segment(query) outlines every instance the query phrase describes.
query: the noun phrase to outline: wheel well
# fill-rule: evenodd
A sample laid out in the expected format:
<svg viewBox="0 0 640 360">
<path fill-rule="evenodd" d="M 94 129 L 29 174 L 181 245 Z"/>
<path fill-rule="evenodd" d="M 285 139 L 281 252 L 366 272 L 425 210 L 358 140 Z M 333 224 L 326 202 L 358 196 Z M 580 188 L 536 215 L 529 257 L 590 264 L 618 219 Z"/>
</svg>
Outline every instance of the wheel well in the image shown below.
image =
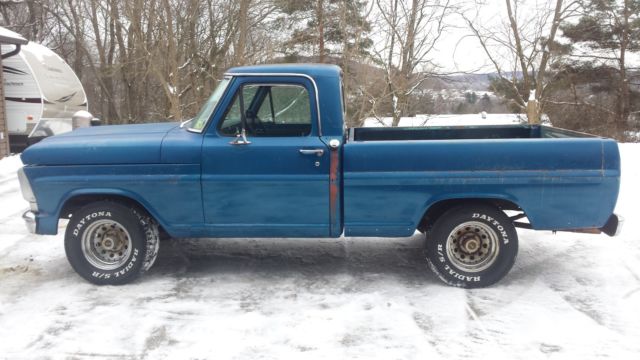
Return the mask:
<svg viewBox="0 0 640 360">
<path fill-rule="evenodd" d="M 524 211 L 516 204 L 510 201 L 502 199 L 472 198 L 463 198 L 461 199 L 451 199 L 439 201 L 433 204 L 427 209 L 418 226 L 418 230 L 424 232 L 429 229 L 438 218 L 444 213 L 450 209 L 457 206 L 472 203 L 489 205 L 497 208 L 503 211 L 506 210 Z"/>
<path fill-rule="evenodd" d="M 93 194 L 89 195 L 77 195 L 67 200 L 63 206 L 59 215 L 59 218 L 69 219 L 74 212 L 80 208 L 90 203 L 107 200 L 119 203 L 129 207 L 134 207 L 144 211 L 151 217 L 154 218 L 148 210 L 142 204 L 135 200 L 126 196 L 110 194 Z M 170 237 L 161 224 L 158 224 L 160 233 L 163 238 Z"/>
<path fill-rule="evenodd" d="M 143 209 L 148 212 L 145 207 L 138 202 L 125 196 L 108 194 L 94 194 L 90 195 L 77 195 L 67 200 L 60 211 L 59 218 L 70 218 L 73 213 L 80 208 L 90 203 L 107 200 L 117 202 L 124 205 Z"/>
</svg>

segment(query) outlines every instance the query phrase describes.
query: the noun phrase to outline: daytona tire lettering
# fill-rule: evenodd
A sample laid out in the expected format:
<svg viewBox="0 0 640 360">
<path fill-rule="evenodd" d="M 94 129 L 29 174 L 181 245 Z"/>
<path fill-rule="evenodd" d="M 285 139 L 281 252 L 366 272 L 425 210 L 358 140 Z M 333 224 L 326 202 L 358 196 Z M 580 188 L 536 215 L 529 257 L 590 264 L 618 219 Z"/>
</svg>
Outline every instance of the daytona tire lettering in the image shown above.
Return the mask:
<svg viewBox="0 0 640 360">
<path fill-rule="evenodd" d="M 98 285 L 118 285 L 128 283 L 132 281 L 149 268 L 158 252 L 158 224 L 143 211 L 126 205 L 106 200 L 93 203 L 77 210 L 70 219 L 65 236 L 65 251 L 70 264 L 77 273 L 88 281 Z M 113 251 L 117 259 L 110 262 L 109 253 Z M 101 245 L 101 241 L 111 240 L 109 245 Z M 113 242 L 118 244 L 118 248 L 114 247 Z M 119 250 L 121 258 L 117 258 Z M 120 230 L 110 230 L 109 227 Z"/>
<path fill-rule="evenodd" d="M 517 233 L 510 219 L 499 209 L 483 203 L 468 203 L 451 208 L 438 217 L 426 233 L 426 259 L 430 269 L 444 282 L 452 286 L 466 288 L 476 288 L 490 286 L 505 276 L 514 264 L 517 255 L 518 243 Z"/>
</svg>

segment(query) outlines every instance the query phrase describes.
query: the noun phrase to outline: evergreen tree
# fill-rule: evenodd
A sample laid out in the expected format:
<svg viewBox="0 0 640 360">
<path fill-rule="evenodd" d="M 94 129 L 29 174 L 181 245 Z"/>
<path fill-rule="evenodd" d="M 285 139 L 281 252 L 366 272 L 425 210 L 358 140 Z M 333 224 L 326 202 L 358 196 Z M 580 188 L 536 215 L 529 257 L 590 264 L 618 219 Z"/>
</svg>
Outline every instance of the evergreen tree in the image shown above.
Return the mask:
<svg viewBox="0 0 640 360">
<path fill-rule="evenodd" d="M 619 132 L 624 130 L 628 125 L 633 105 L 632 99 L 639 97 L 630 85 L 629 65 L 627 60 L 630 53 L 640 52 L 640 0 L 584 0 L 582 4 L 584 9 L 584 13 L 577 23 L 566 25 L 561 28 L 565 36 L 571 40 L 574 44 L 589 49 L 589 55 L 578 54 L 581 60 L 574 64 L 572 71 L 581 73 L 583 81 L 591 83 L 593 92 L 610 92 L 615 94 L 615 102 L 612 111 L 615 115 L 614 124 Z"/>
<path fill-rule="evenodd" d="M 470 92 L 465 92 L 464 96 L 468 104 L 474 104 L 478 101 L 477 94 L 473 91 Z"/>
<path fill-rule="evenodd" d="M 371 25 L 364 15 L 365 2 L 360 0 L 316 0 L 312 1 L 294 0 L 279 0 L 279 6 L 286 17 L 284 20 L 291 31 L 291 38 L 285 42 L 285 53 L 295 56 L 299 55 L 312 54 L 317 56 L 319 62 L 326 62 L 326 56 L 341 56 L 345 53 L 361 55 L 366 53 L 373 43 L 368 36 L 371 29 Z"/>
<path fill-rule="evenodd" d="M 491 100 L 488 94 L 486 93 L 484 93 L 480 100 L 481 110 L 484 111 L 489 111 L 492 105 Z"/>
<path fill-rule="evenodd" d="M 502 95 L 506 103 L 509 112 L 514 113 L 520 113 L 522 109 L 518 101 L 519 94 L 525 93 L 526 91 L 524 82 L 521 77 L 514 77 L 515 80 L 509 80 L 503 77 L 492 77 L 490 79 L 490 84 L 489 88 L 497 94 Z"/>
</svg>

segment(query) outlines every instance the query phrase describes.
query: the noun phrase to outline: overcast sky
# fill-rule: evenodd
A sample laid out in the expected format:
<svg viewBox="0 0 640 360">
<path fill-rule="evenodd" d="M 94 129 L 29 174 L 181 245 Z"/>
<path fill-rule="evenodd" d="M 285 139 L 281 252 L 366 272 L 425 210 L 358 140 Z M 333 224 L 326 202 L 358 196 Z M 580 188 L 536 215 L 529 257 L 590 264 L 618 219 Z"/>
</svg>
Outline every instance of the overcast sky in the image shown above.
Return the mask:
<svg viewBox="0 0 640 360">
<path fill-rule="evenodd" d="M 461 15 L 453 14 L 448 20 L 452 25 L 438 43 L 432 57 L 445 71 L 477 72 L 478 73 L 495 72 L 495 68 L 480 45 L 478 39 L 474 36 Z M 464 2 L 463 12 L 467 18 L 472 19 L 477 26 L 499 31 L 506 26 L 506 6 L 503 0 L 478 0 L 478 6 L 471 5 L 469 0 Z M 521 24 L 526 24 L 553 7 L 550 0 L 521 0 L 516 13 Z M 508 67 L 506 60 L 502 66 Z M 507 57 L 504 53 L 499 57 Z M 498 51 L 495 47 L 492 51 Z"/>
<path fill-rule="evenodd" d="M 454 13 L 448 21 L 455 26 L 450 29 L 437 45 L 437 49 L 433 53 L 431 58 L 443 67 L 443 71 L 484 73 L 495 72 L 495 68 L 480 45 L 478 40 L 472 33 L 460 15 Z M 467 0 L 458 0 L 466 5 L 464 15 L 474 20 L 475 25 L 498 31 L 504 31 L 507 26 L 506 16 L 506 5 L 504 0 L 475 0 L 484 3 L 478 6 L 468 5 L 473 1 Z M 518 0 L 517 20 L 525 32 L 529 29 L 547 13 L 551 18 L 551 12 L 555 6 L 555 0 Z M 496 46 L 492 48 L 493 55 L 502 52 L 494 58 L 503 59 L 501 66 L 506 70 L 510 70 L 509 68 L 513 62 L 508 60 L 509 56 L 504 47 Z M 627 66 L 640 66 L 640 52 L 627 53 Z M 593 54 L 594 50 L 584 46 L 574 46 L 574 54 L 589 55 Z M 556 37 L 556 41 L 567 43 L 568 39 L 563 38 L 560 31 Z M 610 55 L 614 57 L 618 55 L 616 51 L 611 54 L 603 51 L 600 55 Z M 564 21 L 576 21 L 578 17 L 572 17 Z M 544 33 L 548 34 L 548 30 Z"/>
</svg>

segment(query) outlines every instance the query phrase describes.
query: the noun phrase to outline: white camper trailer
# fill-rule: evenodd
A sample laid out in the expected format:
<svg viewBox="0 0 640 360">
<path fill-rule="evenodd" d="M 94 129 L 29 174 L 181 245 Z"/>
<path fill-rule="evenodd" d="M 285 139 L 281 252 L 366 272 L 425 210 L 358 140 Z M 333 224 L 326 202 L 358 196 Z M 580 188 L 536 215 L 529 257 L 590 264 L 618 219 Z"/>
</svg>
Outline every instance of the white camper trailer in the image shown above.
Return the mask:
<svg viewBox="0 0 640 360">
<path fill-rule="evenodd" d="M 20 51 L 12 55 L 15 49 L 14 45 L 1 45 L 6 115 L 6 119 L 12 152 L 19 151 L 35 140 L 44 137 L 70 131 L 75 127 L 72 118 L 77 111 L 87 111 L 87 100 L 83 87 L 75 73 L 65 61 L 51 50 L 39 44 L 30 42 L 21 46 Z"/>
<path fill-rule="evenodd" d="M 10 154 L 7 124 L 5 113 L 6 113 L 4 99 L 3 73 L 0 71 L 0 159 Z M 26 45 L 28 41 L 20 35 L 7 29 L 0 27 L 0 44 L 11 44 L 14 48 L 13 52 L 0 55 L 0 65 L 2 65 L 2 59 L 18 53 L 22 45 Z"/>
</svg>

